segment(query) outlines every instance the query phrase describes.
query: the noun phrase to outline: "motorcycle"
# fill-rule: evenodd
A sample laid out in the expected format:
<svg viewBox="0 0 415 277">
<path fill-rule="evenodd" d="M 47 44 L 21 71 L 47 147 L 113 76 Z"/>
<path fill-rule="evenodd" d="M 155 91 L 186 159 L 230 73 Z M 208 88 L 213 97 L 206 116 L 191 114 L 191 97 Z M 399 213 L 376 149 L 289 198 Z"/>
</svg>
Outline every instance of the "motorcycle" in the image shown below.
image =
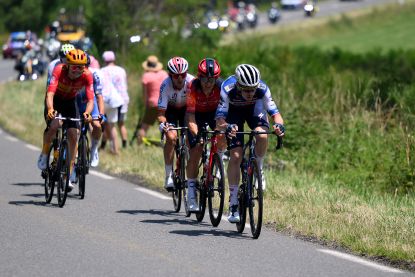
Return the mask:
<svg viewBox="0 0 415 277">
<path fill-rule="evenodd" d="M 48 57 L 50 60 L 51 61 L 57 58 L 58 58 L 59 54 L 60 47 L 61 45 L 59 41 L 58 40 L 54 38 L 50 38 L 47 42 L 46 53 Z"/>
<path fill-rule="evenodd" d="M 274 24 L 278 22 L 280 18 L 281 15 L 280 14 L 279 10 L 275 7 L 271 7 L 268 12 L 268 19 L 270 23 Z"/>
<path fill-rule="evenodd" d="M 311 2 L 307 2 L 304 6 L 304 8 L 305 16 L 310 17 L 314 16 L 316 12 L 316 8 L 313 2 L 309 1 Z"/>
<path fill-rule="evenodd" d="M 21 57 L 21 59 L 16 60 L 15 71 L 16 69 L 19 73 L 17 79 L 20 81 L 31 80 L 35 80 L 37 79 L 44 74 L 45 68 L 45 64 L 43 60 L 36 54 L 34 55 L 26 54 Z"/>
</svg>

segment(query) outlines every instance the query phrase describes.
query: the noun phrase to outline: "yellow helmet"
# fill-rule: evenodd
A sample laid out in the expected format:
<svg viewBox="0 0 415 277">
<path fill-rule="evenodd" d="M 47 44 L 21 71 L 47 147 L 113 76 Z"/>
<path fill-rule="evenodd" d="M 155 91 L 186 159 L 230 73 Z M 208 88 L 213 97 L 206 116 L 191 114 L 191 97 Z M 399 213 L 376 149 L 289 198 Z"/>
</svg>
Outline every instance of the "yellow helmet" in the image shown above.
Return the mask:
<svg viewBox="0 0 415 277">
<path fill-rule="evenodd" d="M 79 49 L 75 49 L 70 51 L 66 54 L 66 64 L 73 65 L 86 65 L 87 63 L 87 56 L 85 52 Z"/>
</svg>

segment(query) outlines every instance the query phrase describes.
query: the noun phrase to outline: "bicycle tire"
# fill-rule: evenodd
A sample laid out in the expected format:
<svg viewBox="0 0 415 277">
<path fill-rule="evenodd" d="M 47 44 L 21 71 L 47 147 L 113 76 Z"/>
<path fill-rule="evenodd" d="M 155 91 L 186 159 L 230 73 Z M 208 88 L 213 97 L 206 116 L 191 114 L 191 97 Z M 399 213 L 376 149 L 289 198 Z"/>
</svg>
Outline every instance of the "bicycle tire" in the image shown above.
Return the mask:
<svg viewBox="0 0 415 277">
<path fill-rule="evenodd" d="M 86 137 L 82 135 L 81 136 L 79 141 L 78 150 L 78 160 L 76 168 L 78 176 L 79 188 L 78 187 L 79 191 L 78 194 L 80 197 L 80 199 L 84 199 L 85 195 L 86 172 L 87 170 L 87 156 L 86 158 L 87 152 L 87 144 Z"/>
<path fill-rule="evenodd" d="M 211 223 L 214 227 L 218 226 L 221 220 L 223 212 L 225 193 L 225 176 L 224 172 L 223 165 L 221 158 L 217 153 L 214 153 L 211 171 L 212 180 L 209 184 L 208 197 L 209 215 Z M 219 174 L 220 177 L 218 177 L 218 172 Z"/>
<path fill-rule="evenodd" d="M 200 182 L 198 182 L 196 192 L 198 197 L 199 210 L 196 214 L 196 216 L 197 222 L 201 222 L 203 219 L 205 214 L 206 208 L 206 203 L 207 193 L 205 184 L 203 182 L 204 178 L 201 178 Z"/>
<path fill-rule="evenodd" d="M 188 188 L 187 187 L 187 182 L 185 177 L 186 163 L 186 151 L 184 147 L 183 145 L 180 154 L 180 168 L 179 172 L 180 176 L 179 179 L 180 179 L 183 196 L 183 202 L 185 211 L 185 215 L 186 217 L 190 217 L 191 214 L 188 208 L 187 193 Z"/>
<path fill-rule="evenodd" d="M 179 212 L 181 208 L 181 193 L 182 195 L 181 185 L 179 179 L 179 178 L 175 173 L 173 177 L 174 183 L 174 188 L 172 192 L 171 192 L 173 203 L 174 208 L 174 212 Z"/>
<path fill-rule="evenodd" d="M 238 206 L 238 210 L 240 217 L 240 221 L 236 223 L 236 225 L 238 233 L 242 233 L 244 230 L 246 222 L 247 214 L 246 209 L 247 211 L 246 200 L 246 185 L 244 182 L 240 187 L 238 193 L 238 201 L 239 205 Z M 247 178 L 243 178 L 244 181 Z"/>
<path fill-rule="evenodd" d="M 56 147 L 56 142 L 54 141 L 49 151 L 47 158 L 47 168 L 46 168 L 44 177 L 45 177 L 44 187 L 45 191 L 45 200 L 48 204 L 51 202 L 53 195 L 55 184 L 54 169 L 56 168 L 56 164 L 53 164 L 53 154 Z M 52 157 L 52 162 L 51 160 Z"/>
<path fill-rule="evenodd" d="M 86 153 L 85 151 L 86 155 L 86 171 L 85 169 L 86 174 L 89 174 L 90 162 L 91 164 L 90 146 L 88 136 L 84 136 L 86 144 L 85 143 L 86 147 Z"/>
<path fill-rule="evenodd" d="M 58 184 L 57 188 L 58 196 L 58 206 L 62 208 L 65 204 L 67 196 L 70 176 L 70 167 L 69 165 L 70 161 L 68 157 L 68 147 L 67 142 L 62 142 L 60 148 L 58 167 Z"/>
<path fill-rule="evenodd" d="M 263 211 L 263 202 L 262 179 L 261 172 L 258 167 L 257 162 L 254 158 L 251 162 L 251 168 L 250 173 L 248 177 L 248 192 L 249 194 L 247 199 L 248 203 L 247 204 L 249 212 L 251 232 L 254 239 L 258 238 L 261 232 L 262 225 Z"/>
</svg>

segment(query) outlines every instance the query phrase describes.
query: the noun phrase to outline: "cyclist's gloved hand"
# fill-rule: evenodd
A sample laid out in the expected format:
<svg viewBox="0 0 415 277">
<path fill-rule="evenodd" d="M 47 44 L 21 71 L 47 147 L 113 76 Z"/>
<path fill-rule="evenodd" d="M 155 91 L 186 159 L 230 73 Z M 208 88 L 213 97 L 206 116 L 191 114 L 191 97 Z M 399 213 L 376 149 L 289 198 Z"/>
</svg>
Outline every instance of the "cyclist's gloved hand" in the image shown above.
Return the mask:
<svg viewBox="0 0 415 277">
<path fill-rule="evenodd" d="M 56 111 L 53 109 L 49 109 L 47 113 L 47 116 L 49 120 L 53 120 L 54 119 L 56 115 Z"/>
<path fill-rule="evenodd" d="M 281 137 L 284 136 L 285 132 L 285 128 L 283 124 L 278 123 L 274 123 L 274 126 L 273 124 L 274 131 L 276 135 Z"/>
<path fill-rule="evenodd" d="M 107 120 L 106 116 L 104 115 L 106 114 L 100 114 L 99 117 L 100 123 L 105 123 Z"/>
<path fill-rule="evenodd" d="M 165 132 L 168 125 L 168 123 L 166 122 L 162 122 L 161 124 L 160 122 L 159 129 L 161 133 L 164 133 Z"/>
<path fill-rule="evenodd" d="M 235 136 L 237 131 L 238 131 L 238 126 L 235 124 L 228 124 L 226 130 L 226 135 L 229 137 L 233 137 Z"/>
<path fill-rule="evenodd" d="M 90 114 L 86 112 L 84 112 L 83 115 L 85 122 L 88 123 L 92 122 L 92 118 L 91 114 Z"/>
</svg>

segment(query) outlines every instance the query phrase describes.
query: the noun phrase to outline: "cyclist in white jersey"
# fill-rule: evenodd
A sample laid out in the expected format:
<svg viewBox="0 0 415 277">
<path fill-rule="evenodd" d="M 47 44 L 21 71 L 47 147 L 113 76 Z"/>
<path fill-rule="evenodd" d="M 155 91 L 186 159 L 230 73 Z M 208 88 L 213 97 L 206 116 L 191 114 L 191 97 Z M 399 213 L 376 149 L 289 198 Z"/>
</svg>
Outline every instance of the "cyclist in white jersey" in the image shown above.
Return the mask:
<svg viewBox="0 0 415 277">
<path fill-rule="evenodd" d="M 176 126 L 185 126 L 184 120 L 186 109 L 187 92 L 189 85 L 194 78 L 194 76 L 188 74 L 188 62 L 183 57 L 173 57 L 168 62 L 167 67 L 169 75 L 162 83 L 160 87 L 160 94 L 158 102 L 158 120 L 160 124 L 159 128 L 161 132 L 166 132 L 166 143 L 164 147 L 164 151 L 165 171 L 166 175 L 164 187 L 168 190 L 173 189 L 172 167 L 174 155 L 174 151 L 177 135 L 177 131 L 169 131 L 168 127 L 172 125 Z"/>
</svg>

